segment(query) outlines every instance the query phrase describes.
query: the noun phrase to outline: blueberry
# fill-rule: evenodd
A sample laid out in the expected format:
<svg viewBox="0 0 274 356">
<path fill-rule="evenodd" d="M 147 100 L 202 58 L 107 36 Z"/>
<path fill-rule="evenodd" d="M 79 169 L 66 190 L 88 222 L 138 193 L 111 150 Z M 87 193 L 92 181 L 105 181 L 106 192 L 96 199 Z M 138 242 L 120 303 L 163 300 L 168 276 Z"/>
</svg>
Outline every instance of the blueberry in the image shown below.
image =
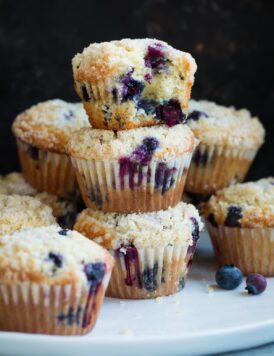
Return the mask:
<svg viewBox="0 0 274 356">
<path fill-rule="evenodd" d="M 169 168 L 165 162 L 159 162 L 157 165 L 155 175 L 155 188 L 157 189 L 161 189 L 162 195 L 166 192 L 173 186 L 175 182 L 174 175 L 177 171 L 176 167 Z"/>
<path fill-rule="evenodd" d="M 172 99 L 167 102 L 160 105 L 156 108 L 156 117 L 170 127 L 180 123 L 183 123 L 185 119 L 185 114 L 181 111 L 181 106 L 178 100 Z"/>
<path fill-rule="evenodd" d="M 70 306 L 67 314 L 60 313 L 57 317 L 58 322 L 62 324 L 63 324 L 64 321 L 66 321 L 66 324 L 70 326 L 74 324 L 74 323 L 78 325 L 80 324 L 80 318 L 82 311 L 82 309 L 79 305 L 76 310 L 76 312 L 72 306 Z"/>
<path fill-rule="evenodd" d="M 146 148 L 149 153 L 154 153 L 154 151 L 158 148 L 159 144 L 159 142 L 156 138 L 152 137 L 147 137 L 143 140 L 143 144 Z"/>
<path fill-rule="evenodd" d="M 267 286 L 267 282 L 265 278 L 265 277 L 260 274 L 256 273 L 253 273 L 249 275 L 246 280 L 246 288 L 245 288 L 248 292 L 249 294 L 256 295 L 261 293 L 265 290 Z"/>
<path fill-rule="evenodd" d="M 185 277 L 183 277 L 185 276 L 181 277 L 179 281 L 178 290 L 182 290 L 185 286 Z"/>
<path fill-rule="evenodd" d="M 91 287 L 95 289 L 97 285 L 101 283 L 105 274 L 106 270 L 106 264 L 101 262 L 96 262 L 98 263 L 88 263 L 84 265 L 84 272 L 86 275 L 87 279 L 91 286 Z"/>
<path fill-rule="evenodd" d="M 191 220 L 193 225 L 192 236 L 194 242 L 197 242 L 200 237 L 200 233 L 199 224 L 196 218 L 192 217 L 189 219 Z"/>
<path fill-rule="evenodd" d="M 148 46 L 147 54 L 146 55 L 144 59 L 145 59 L 145 66 L 151 68 L 152 68 L 154 74 L 156 74 L 162 71 L 167 69 L 167 59 L 164 54 L 162 50 L 164 46 L 160 43 L 156 43 L 151 46 Z"/>
<path fill-rule="evenodd" d="M 126 273 L 125 284 L 128 286 L 133 286 L 135 280 L 136 282 L 138 287 L 142 289 L 142 282 L 141 278 L 139 260 L 139 256 L 138 251 L 134 245 L 131 245 L 127 246 L 121 245 L 121 247 L 120 248 L 116 250 L 116 256 L 119 258 L 123 257 L 124 258 Z"/>
<path fill-rule="evenodd" d="M 233 265 L 224 265 L 218 269 L 215 275 L 215 278 L 216 282 L 220 288 L 228 290 L 232 290 L 238 287 L 241 283 L 243 279 L 243 275 L 241 271 L 236 267 Z"/>
<path fill-rule="evenodd" d="M 154 115 L 156 110 L 156 108 L 158 104 L 156 101 L 152 100 L 144 99 L 140 99 L 138 102 L 137 109 L 143 109 L 147 115 Z"/>
<path fill-rule="evenodd" d="M 28 145 L 27 150 L 28 155 L 34 160 L 38 160 L 39 158 L 39 149 L 31 145 Z"/>
<path fill-rule="evenodd" d="M 147 137 L 143 140 L 142 144 L 137 147 L 129 156 L 119 158 L 119 174 L 122 188 L 124 185 L 124 177 L 129 174 L 129 185 L 132 190 L 136 185 L 140 187 L 142 182 L 143 176 L 142 171 L 142 167 L 149 164 L 155 151 L 158 147 L 159 143 L 157 139 L 153 137 Z M 136 184 L 134 176 L 138 173 L 138 179 Z"/>
<path fill-rule="evenodd" d="M 118 100 L 118 92 L 117 88 L 113 88 L 112 92 L 113 100 L 116 101 Z"/>
<path fill-rule="evenodd" d="M 101 208 L 103 204 L 103 198 L 100 189 L 100 188 L 98 181 L 95 185 L 90 188 L 89 193 L 88 195 L 91 201 L 98 205 L 99 208 Z M 108 198 L 106 195 L 106 200 L 108 200 Z"/>
<path fill-rule="evenodd" d="M 190 120 L 198 121 L 202 116 L 207 117 L 209 116 L 204 112 L 195 110 L 193 111 L 192 112 L 188 114 L 187 119 L 187 121 Z"/>
<path fill-rule="evenodd" d="M 132 100 L 137 100 L 139 97 L 144 88 L 144 83 L 140 81 L 133 79 L 132 76 L 133 70 L 132 70 L 122 77 L 121 81 L 122 83 L 122 99 L 123 101 Z"/>
<path fill-rule="evenodd" d="M 68 232 L 68 230 L 66 229 L 61 229 L 63 230 L 60 230 L 57 232 L 61 235 L 66 236 Z"/>
<path fill-rule="evenodd" d="M 84 100 L 84 101 L 88 102 L 89 100 L 90 99 L 86 88 L 85 85 L 82 85 L 81 88 L 82 96 Z"/>
<path fill-rule="evenodd" d="M 202 153 L 201 152 L 197 147 L 193 155 L 192 160 L 197 166 L 202 165 L 200 166 L 205 166 L 208 161 L 208 154 L 206 150 Z"/>
<path fill-rule="evenodd" d="M 207 218 L 207 219 L 211 224 L 212 226 L 217 227 L 218 227 L 218 225 L 215 219 L 215 217 L 213 213 L 210 213 Z"/>
<path fill-rule="evenodd" d="M 146 268 L 143 273 L 144 287 L 147 291 L 152 292 L 156 290 L 157 288 L 157 281 L 158 269 L 158 265 L 156 262 L 151 270 L 151 268 Z"/>
<path fill-rule="evenodd" d="M 152 77 L 150 73 L 146 73 L 144 77 L 145 80 L 149 83 L 151 83 Z"/>
<path fill-rule="evenodd" d="M 72 228 L 74 224 L 76 219 L 77 213 L 73 211 L 70 211 L 68 212 L 62 216 L 58 218 L 58 223 L 61 227 L 66 228 Z M 67 231 L 68 230 L 60 230 L 64 232 L 65 233 L 61 233 L 59 232 L 60 235 L 66 235 Z"/>
<path fill-rule="evenodd" d="M 193 227 L 192 228 L 192 241 L 193 239 L 192 245 L 189 246 L 187 251 L 187 255 L 190 256 L 188 267 L 191 265 L 193 256 L 197 245 L 197 241 L 199 240 L 200 236 L 200 231 L 199 224 L 196 218 L 192 217 L 190 219 L 192 223 Z"/>
<path fill-rule="evenodd" d="M 70 121 L 74 116 L 73 111 L 69 110 L 68 112 L 64 114 L 64 119 L 68 121 Z"/>
<path fill-rule="evenodd" d="M 224 225 L 230 227 L 240 227 L 241 225 L 239 221 L 243 216 L 241 208 L 236 206 L 230 206 L 227 211 L 227 215 L 225 220 Z"/>
<path fill-rule="evenodd" d="M 63 256 L 61 254 L 57 254 L 52 252 L 49 252 L 48 257 L 51 261 L 52 260 L 54 264 L 57 268 L 61 268 L 63 264 Z"/>
</svg>

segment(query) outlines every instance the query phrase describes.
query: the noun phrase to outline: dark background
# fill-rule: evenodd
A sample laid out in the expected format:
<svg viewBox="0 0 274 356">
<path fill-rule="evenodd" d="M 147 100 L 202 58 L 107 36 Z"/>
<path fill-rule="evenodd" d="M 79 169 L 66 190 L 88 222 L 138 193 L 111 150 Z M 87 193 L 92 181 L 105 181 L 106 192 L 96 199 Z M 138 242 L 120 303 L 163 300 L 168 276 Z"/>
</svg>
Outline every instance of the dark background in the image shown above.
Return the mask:
<svg viewBox="0 0 274 356">
<path fill-rule="evenodd" d="M 191 52 L 197 61 L 198 69 L 192 96 L 199 99 L 205 98 L 223 104 L 249 108 L 254 115 L 258 115 L 266 128 L 267 134 L 267 142 L 260 151 L 248 177 L 253 179 L 274 174 L 274 147 L 273 143 L 274 125 L 273 101 L 274 97 L 274 42 L 271 35 L 273 31 L 274 1 L 250 0 L 211 0 L 133 0 L 99 0 L 95 1 L 89 0 L 68 1 L 60 0 L 17 0 L 0 0 L 0 150 L 1 154 L 0 172 L 4 173 L 19 168 L 16 154 L 15 143 L 10 130 L 10 125 L 17 114 L 37 102 L 56 97 L 71 101 L 79 100 L 73 90 L 71 63 L 71 58 L 91 42 L 97 42 L 128 37 L 155 37 L 168 42 L 179 49 Z"/>
</svg>

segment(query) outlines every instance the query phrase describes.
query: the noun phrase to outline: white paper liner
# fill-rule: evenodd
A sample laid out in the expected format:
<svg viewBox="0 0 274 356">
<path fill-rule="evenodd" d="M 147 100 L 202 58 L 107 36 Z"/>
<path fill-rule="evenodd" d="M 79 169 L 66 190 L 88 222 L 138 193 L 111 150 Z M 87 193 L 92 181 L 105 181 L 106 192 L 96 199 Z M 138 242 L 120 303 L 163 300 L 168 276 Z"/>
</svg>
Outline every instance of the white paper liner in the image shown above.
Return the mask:
<svg viewBox="0 0 274 356">
<path fill-rule="evenodd" d="M 212 194 L 217 190 L 225 187 L 234 181 L 240 182 L 243 181 L 256 154 L 259 149 L 244 149 L 234 148 L 232 149 L 219 146 L 207 145 L 200 143 L 194 152 L 192 161 L 188 173 L 185 189 L 188 192 L 200 194 Z"/>
<path fill-rule="evenodd" d="M 73 168 L 69 158 L 67 155 L 34 148 L 37 152 L 37 159 L 33 159 L 29 153 L 29 151 L 32 146 L 18 139 L 17 140 L 17 144 L 21 166 L 25 178 L 33 187 L 42 192 L 44 191 L 62 197 L 70 198 L 75 194 L 77 187 L 77 183 Z"/>
<path fill-rule="evenodd" d="M 210 222 L 205 222 L 212 241 L 216 256 L 220 265 L 229 264 L 233 264 L 239 268 L 246 275 L 253 273 L 259 273 L 265 276 L 274 276 L 274 228 L 251 228 L 229 227 L 218 225 L 218 227 L 213 226 Z"/>
<path fill-rule="evenodd" d="M 83 199 L 88 207 L 93 209 L 97 209 L 108 212 L 115 212 L 154 211 L 168 208 L 176 205 L 181 200 L 181 196 L 184 188 L 185 180 L 192 154 L 193 153 L 187 153 L 182 156 L 174 160 L 170 159 L 166 164 L 166 171 L 164 168 L 162 178 L 168 175 L 168 171 L 174 171 L 174 174 L 165 179 L 159 185 L 159 170 L 157 170 L 158 161 L 152 161 L 149 165 L 145 166 L 140 165 L 134 174 L 129 174 L 125 175 L 124 180 L 120 178 L 120 166 L 118 160 L 107 160 L 101 161 L 80 159 L 71 157 Z"/>
<path fill-rule="evenodd" d="M 184 287 L 185 279 L 189 269 L 189 261 L 190 257 L 187 252 L 188 246 L 175 245 L 164 247 L 137 249 L 138 261 L 135 259 L 127 259 L 125 253 L 114 251 L 109 251 L 114 257 L 116 262 L 113 271 L 109 286 L 105 295 L 112 297 L 126 299 L 138 299 L 153 298 L 173 294 L 178 292 Z"/>
<path fill-rule="evenodd" d="M 95 325 L 105 293 L 105 290 L 110 276 L 108 272 L 94 294 L 90 293 L 88 288 L 80 288 L 70 284 L 66 285 L 52 286 L 26 282 L 19 284 L 10 285 L 0 284 L 0 331 L 14 331 L 30 333 L 37 333 L 57 335 L 82 335 L 88 333 Z"/>
</svg>

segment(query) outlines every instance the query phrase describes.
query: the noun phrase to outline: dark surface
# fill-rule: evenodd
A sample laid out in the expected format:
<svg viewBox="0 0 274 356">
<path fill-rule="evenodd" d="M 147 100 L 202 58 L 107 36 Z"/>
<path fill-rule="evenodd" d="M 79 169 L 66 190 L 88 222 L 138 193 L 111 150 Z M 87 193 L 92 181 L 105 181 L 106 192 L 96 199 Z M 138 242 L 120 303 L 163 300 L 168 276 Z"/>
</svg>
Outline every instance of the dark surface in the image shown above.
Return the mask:
<svg viewBox="0 0 274 356">
<path fill-rule="evenodd" d="M 267 130 L 267 142 L 260 151 L 250 173 L 250 178 L 257 178 L 273 174 L 274 160 L 273 134 L 274 134 L 273 92 L 274 74 L 274 43 L 272 38 L 274 1 L 248 0 L 231 1 L 225 0 L 174 0 L 166 1 L 162 0 L 138 1 L 134 0 L 112 1 L 94 1 L 90 0 L 74 1 L 0 0 L 0 106 L 1 110 L 0 131 L 0 149 L 1 155 L 0 172 L 4 173 L 18 168 L 14 139 L 10 131 L 10 126 L 16 114 L 33 104 L 48 99 L 57 97 L 74 101 L 78 100 L 72 84 L 71 58 L 91 42 L 116 39 L 127 37 L 155 37 L 166 41 L 178 48 L 191 52 L 199 66 L 193 91 L 193 97 L 214 100 L 222 104 L 249 108 L 253 114 L 259 116 Z"/>
</svg>

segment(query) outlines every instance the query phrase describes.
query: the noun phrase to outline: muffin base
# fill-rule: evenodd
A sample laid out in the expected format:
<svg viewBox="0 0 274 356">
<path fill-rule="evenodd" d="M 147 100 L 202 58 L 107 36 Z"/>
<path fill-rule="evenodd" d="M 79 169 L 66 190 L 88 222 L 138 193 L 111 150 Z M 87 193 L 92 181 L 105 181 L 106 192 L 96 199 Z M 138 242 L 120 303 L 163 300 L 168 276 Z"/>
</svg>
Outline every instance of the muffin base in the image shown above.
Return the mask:
<svg viewBox="0 0 274 356">
<path fill-rule="evenodd" d="M 108 282 L 109 276 L 105 276 L 106 280 L 100 285 L 94 293 L 84 289 L 77 291 L 73 285 L 48 286 L 31 283 L 26 283 L 18 285 L 0 285 L 0 331 L 6 331 L 47 334 L 56 335 L 83 335 L 91 331 L 96 322 L 105 293 L 105 287 Z"/>
<path fill-rule="evenodd" d="M 25 179 L 36 189 L 41 192 L 45 192 L 66 198 L 70 198 L 75 194 L 77 187 L 77 181 L 69 157 L 66 155 L 43 150 L 41 150 L 22 141 L 17 138 L 17 144 L 20 162 Z"/>
<path fill-rule="evenodd" d="M 199 144 L 194 153 L 192 161 L 189 170 L 185 187 L 185 191 L 198 194 L 212 194 L 216 191 L 229 185 L 234 181 L 241 182 L 243 181 L 258 150 L 249 150 L 231 149 L 215 146 L 211 146 L 203 144 Z"/>
<path fill-rule="evenodd" d="M 246 275 L 253 273 L 259 273 L 265 276 L 274 276 L 274 228 L 233 228 L 220 225 L 216 227 L 210 223 L 206 222 L 207 227 L 219 265 L 229 264 L 233 264 L 239 268 Z"/>
<path fill-rule="evenodd" d="M 140 166 L 132 176 L 128 175 L 121 180 L 119 173 L 119 161 L 107 161 L 97 162 L 94 160 L 83 160 L 72 158 L 72 161 L 82 196 L 85 203 L 89 208 L 101 210 L 105 212 L 117 212 L 122 213 L 155 211 L 165 209 L 172 207 L 180 202 L 185 183 L 187 171 L 190 163 L 191 154 L 189 153 L 175 160 L 172 160 L 166 164 L 163 175 L 167 172 L 174 170 L 174 174 L 169 176 L 167 179 L 156 186 L 157 165 L 160 162 L 152 162 L 147 166 Z M 139 185 L 138 183 L 140 175 L 142 179 Z"/>
<path fill-rule="evenodd" d="M 189 258 L 186 246 L 168 246 L 164 248 L 152 248 L 136 249 L 135 259 L 127 258 L 128 252 L 109 251 L 114 257 L 116 262 L 114 267 L 112 276 L 106 294 L 109 297 L 125 299 L 144 299 L 153 298 L 170 295 L 179 292 L 185 286 L 185 279 L 189 269 Z"/>
</svg>

